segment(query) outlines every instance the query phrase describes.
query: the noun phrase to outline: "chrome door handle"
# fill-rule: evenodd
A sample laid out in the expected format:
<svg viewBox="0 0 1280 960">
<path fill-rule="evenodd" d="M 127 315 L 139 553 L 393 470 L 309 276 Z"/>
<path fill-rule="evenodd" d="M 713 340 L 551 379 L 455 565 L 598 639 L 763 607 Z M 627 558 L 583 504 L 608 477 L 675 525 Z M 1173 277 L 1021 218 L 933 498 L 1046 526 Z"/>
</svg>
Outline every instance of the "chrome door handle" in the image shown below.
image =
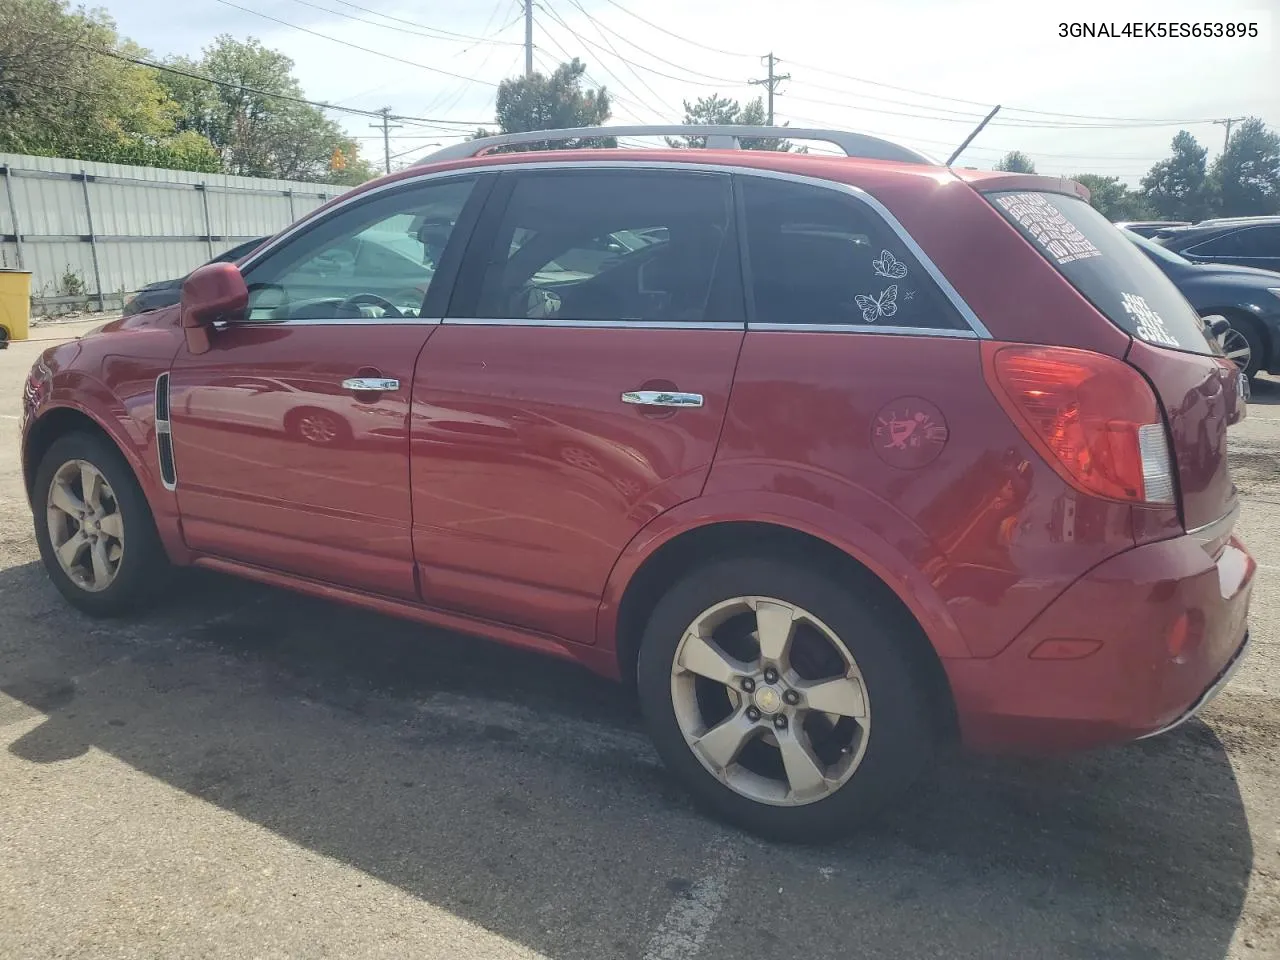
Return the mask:
<svg viewBox="0 0 1280 960">
<path fill-rule="evenodd" d="M 647 406 L 670 407 L 702 407 L 704 402 L 701 394 L 694 393 L 642 390 L 623 393 L 621 398 L 624 403 Z"/>
<path fill-rule="evenodd" d="M 343 389 L 355 392 L 385 392 L 398 390 L 400 386 L 399 380 L 386 378 L 350 378 L 342 382 Z"/>
</svg>

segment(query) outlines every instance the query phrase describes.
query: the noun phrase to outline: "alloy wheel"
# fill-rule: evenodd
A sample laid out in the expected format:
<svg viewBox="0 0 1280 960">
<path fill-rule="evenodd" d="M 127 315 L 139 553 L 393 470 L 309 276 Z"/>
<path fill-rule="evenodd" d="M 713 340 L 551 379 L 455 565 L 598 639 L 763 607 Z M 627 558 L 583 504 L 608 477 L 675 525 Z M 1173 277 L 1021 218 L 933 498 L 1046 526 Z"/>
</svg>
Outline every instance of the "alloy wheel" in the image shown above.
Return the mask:
<svg viewBox="0 0 1280 960">
<path fill-rule="evenodd" d="M 1248 371 L 1252 360 L 1252 348 L 1246 336 L 1232 326 L 1222 335 L 1221 344 L 1224 353 L 1238 366 L 1241 371 Z"/>
<path fill-rule="evenodd" d="M 676 718 L 687 745 L 703 766 L 729 788 L 752 801 L 779 806 L 797 806 L 816 802 L 835 792 L 851 778 L 865 756 L 870 730 L 870 705 L 863 677 L 849 649 L 829 627 L 805 609 L 777 599 L 745 595 L 707 608 L 687 629 L 676 650 L 671 672 L 671 695 Z"/>
<path fill-rule="evenodd" d="M 48 492 L 46 514 L 51 546 L 61 568 L 73 582 L 83 590 L 96 593 L 107 589 L 116 580 L 124 553 L 124 522 L 115 494 L 101 471 L 86 460 L 69 460 L 56 471 Z"/>
</svg>

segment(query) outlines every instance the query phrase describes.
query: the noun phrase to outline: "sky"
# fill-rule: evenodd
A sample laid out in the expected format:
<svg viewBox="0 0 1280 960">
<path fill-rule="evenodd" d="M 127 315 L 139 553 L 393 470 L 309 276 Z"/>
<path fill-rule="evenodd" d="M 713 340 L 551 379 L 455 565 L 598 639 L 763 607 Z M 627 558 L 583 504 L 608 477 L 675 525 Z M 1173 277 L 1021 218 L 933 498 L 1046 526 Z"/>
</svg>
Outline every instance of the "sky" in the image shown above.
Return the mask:
<svg viewBox="0 0 1280 960">
<path fill-rule="evenodd" d="M 745 102 L 764 91 L 747 81 L 766 77 L 765 55 L 772 52 L 783 75 L 775 105 L 777 122 L 874 133 L 945 159 L 995 104 L 1002 109 L 956 164 L 988 168 L 1008 149 L 1030 153 L 1041 173 L 1068 175 L 1087 172 L 1120 177 L 1131 185 L 1168 152 L 1172 136 L 1186 127 L 1215 155 L 1222 150 L 1225 127 L 1211 121 L 1255 115 L 1280 130 L 1280 0 L 1120 0 L 1046 4 L 1015 0 L 705 0 L 696 7 L 673 0 L 534 0 L 535 68 L 547 72 L 572 55 L 584 59 L 592 86 L 603 85 L 614 96 L 613 123 L 673 123 L 682 120 L 681 102 L 716 93 Z M 177 18 L 171 0 L 110 0 L 105 5 L 123 33 L 159 55 L 196 55 L 219 33 L 256 38 L 291 57 L 306 96 L 329 103 L 431 121 L 401 121 L 390 145 L 396 164 L 410 162 L 492 120 L 497 83 L 524 71 L 523 0 L 185 0 Z M 1060 38 L 1061 23 L 1198 22 L 1257 24 L 1257 38 Z M 370 118 L 330 113 L 360 142 L 363 155 L 381 163 L 384 145 Z"/>
</svg>

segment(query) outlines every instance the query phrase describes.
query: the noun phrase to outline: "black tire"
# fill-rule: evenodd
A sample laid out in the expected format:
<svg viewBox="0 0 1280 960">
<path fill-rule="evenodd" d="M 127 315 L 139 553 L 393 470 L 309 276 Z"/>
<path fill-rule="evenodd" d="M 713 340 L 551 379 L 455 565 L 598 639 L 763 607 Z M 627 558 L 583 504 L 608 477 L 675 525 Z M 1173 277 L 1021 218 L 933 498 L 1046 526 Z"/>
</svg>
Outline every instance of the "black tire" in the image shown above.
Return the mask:
<svg viewBox="0 0 1280 960">
<path fill-rule="evenodd" d="M 172 569 L 156 528 L 150 508 L 130 466 L 116 447 L 105 437 L 89 433 L 77 432 L 58 438 L 41 459 L 36 472 L 32 498 L 36 540 L 46 569 L 55 586 L 70 603 L 91 616 L 114 617 L 137 611 L 152 601 L 169 581 Z M 64 571 L 56 556 L 51 542 L 46 504 L 50 487 L 59 469 L 71 460 L 87 461 L 99 470 L 112 490 L 124 525 L 124 548 L 114 580 L 101 592 L 92 592 L 81 586 Z"/>
<path fill-rule="evenodd" d="M 1251 381 L 1263 368 L 1263 364 L 1266 359 L 1265 354 L 1265 344 L 1261 334 L 1251 319 L 1227 313 L 1226 318 L 1233 332 L 1244 338 L 1248 345 L 1250 352 L 1250 358 L 1248 364 L 1241 369 Z M 1231 336 L 1230 331 L 1224 339 Z"/>
<path fill-rule="evenodd" d="M 657 604 L 643 636 L 637 664 L 638 694 L 648 729 L 663 762 L 703 808 L 718 817 L 768 839 L 807 843 L 829 841 L 863 826 L 888 803 L 902 794 L 931 763 L 938 735 L 923 681 L 892 625 L 893 620 L 829 578 L 802 565 L 761 558 L 723 559 L 699 568 L 670 590 Z M 799 806 L 781 806 L 753 800 L 728 787 L 702 765 L 686 742 L 676 718 L 671 693 L 671 668 L 682 636 L 699 615 L 717 603 L 743 596 L 770 597 L 803 607 L 832 629 L 852 654 L 863 677 L 872 720 L 865 755 L 850 779 L 828 797 Z"/>
</svg>

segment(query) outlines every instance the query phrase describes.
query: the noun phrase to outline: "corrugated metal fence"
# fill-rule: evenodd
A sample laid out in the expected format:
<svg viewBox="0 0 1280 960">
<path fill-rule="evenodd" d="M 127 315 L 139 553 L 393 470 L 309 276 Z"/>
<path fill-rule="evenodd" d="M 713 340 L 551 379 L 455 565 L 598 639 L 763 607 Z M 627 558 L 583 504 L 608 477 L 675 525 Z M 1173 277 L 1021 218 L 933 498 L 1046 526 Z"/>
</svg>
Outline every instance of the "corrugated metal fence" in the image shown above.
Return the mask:
<svg viewBox="0 0 1280 960">
<path fill-rule="evenodd" d="M 179 277 L 239 242 L 274 233 L 349 187 L 253 178 L 0 153 L 0 266 L 32 271 L 33 313 L 54 313 L 89 305 L 104 309 L 118 306 L 129 293 L 153 281 Z"/>
</svg>

